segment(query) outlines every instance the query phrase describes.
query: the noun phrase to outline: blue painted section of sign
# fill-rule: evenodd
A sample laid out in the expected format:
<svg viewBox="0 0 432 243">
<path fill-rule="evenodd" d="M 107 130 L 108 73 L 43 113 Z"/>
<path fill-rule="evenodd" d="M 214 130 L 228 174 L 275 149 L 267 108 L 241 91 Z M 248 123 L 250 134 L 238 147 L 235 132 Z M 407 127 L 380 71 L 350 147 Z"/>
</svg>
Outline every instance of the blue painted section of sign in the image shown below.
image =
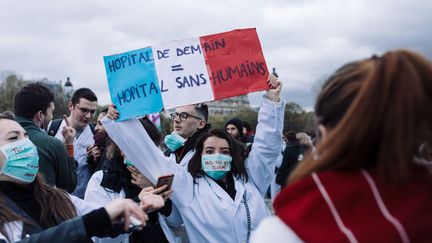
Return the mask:
<svg viewBox="0 0 432 243">
<path fill-rule="evenodd" d="M 120 114 L 118 121 L 124 120 L 152 113 L 160 112 L 163 107 L 162 98 L 158 81 L 151 47 L 135 50 L 123 53 L 104 57 L 104 61 L 112 103 L 115 105 Z"/>
</svg>

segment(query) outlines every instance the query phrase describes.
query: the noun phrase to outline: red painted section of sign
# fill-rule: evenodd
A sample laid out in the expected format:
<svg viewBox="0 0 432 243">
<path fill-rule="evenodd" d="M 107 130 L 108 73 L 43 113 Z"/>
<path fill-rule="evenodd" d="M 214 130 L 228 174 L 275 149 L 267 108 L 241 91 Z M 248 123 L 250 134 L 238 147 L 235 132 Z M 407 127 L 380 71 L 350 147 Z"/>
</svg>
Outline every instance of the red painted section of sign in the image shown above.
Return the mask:
<svg viewBox="0 0 432 243">
<path fill-rule="evenodd" d="M 268 89 L 267 82 L 267 78 L 269 73 L 262 51 L 258 36 L 254 27 L 249 29 L 242 29 L 200 37 L 200 41 L 210 78 L 215 99 L 217 100 Z"/>
</svg>

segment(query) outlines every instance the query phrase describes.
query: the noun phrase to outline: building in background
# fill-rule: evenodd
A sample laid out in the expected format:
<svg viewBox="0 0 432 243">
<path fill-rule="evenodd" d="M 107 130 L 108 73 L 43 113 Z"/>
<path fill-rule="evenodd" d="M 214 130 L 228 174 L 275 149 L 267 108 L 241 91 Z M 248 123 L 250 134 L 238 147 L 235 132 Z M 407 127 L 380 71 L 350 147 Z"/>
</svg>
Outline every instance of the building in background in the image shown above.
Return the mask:
<svg viewBox="0 0 432 243">
<path fill-rule="evenodd" d="M 224 115 L 238 112 L 245 109 L 251 108 L 250 105 L 247 95 L 242 95 L 240 96 L 234 97 L 216 101 L 208 102 L 209 112 L 210 114 L 214 115 L 218 114 L 219 115 Z"/>
</svg>

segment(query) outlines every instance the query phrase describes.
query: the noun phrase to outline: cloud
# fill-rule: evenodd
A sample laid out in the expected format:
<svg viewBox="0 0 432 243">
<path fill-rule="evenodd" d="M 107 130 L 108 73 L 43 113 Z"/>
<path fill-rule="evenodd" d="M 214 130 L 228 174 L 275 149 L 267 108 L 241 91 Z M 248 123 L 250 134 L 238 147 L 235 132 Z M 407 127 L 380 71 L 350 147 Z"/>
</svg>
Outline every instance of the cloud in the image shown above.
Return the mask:
<svg viewBox="0 0 432 243">
<path fill-rule="evenodd" d="M 127 51 L 167 41 L 216 33 L 244 27 L 256 27 L 259 35 L 268 66 L 275 67 L 284 83 L 283 95 L 285 99 L 296 102 L 305 107 L 313 107 L 317 83 L 344 63 L 382 53 L 389 49 L 400 48 L 411 48 L 432 59 L 432 19 L 430 15 L 432 8 L 432 1 L 378 0 L 359 0 L 347 1 L 337 0 L 319 1 L 315 0 L 299 1 L 229 1 L 225 0 L 209 2 L 193 0 L 181 1 L 84 1 L 80 0 L 69 2 L 43 0 L 31 5 L 24 1 L 10 1 L 0 0 L 0 8 L 4 10 L 0 16 L 0 52 L 3 56 L 0 60 L 0 70 L 12 70 L 26 78 L 47 78 L 51 80 L 65 80 L 66 76 L 70 76 L 75 88 L 88 87 L 94 90 L 99 97 L 100 103 L 105 104 L 109 102 L 109 96 L 103 61 L 103 56 Z M 252 105 L 258 105 L 260 93 L 249 95 Z"/>
</svg>

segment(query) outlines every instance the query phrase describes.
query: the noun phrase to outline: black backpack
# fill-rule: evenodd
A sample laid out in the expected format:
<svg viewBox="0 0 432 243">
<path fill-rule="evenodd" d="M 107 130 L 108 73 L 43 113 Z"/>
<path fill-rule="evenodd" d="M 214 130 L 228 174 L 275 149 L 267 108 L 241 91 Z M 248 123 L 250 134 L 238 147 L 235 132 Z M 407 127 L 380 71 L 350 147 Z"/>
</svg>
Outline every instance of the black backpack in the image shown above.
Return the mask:
<svg viewBox="0 0 432 243">
<path fill-rule="evenodd" d="M 53 136 L 54 137 L 56 135 L 63 120 L 64 119 L 54 119 L 56 120 L 52 120 L 51 125 L 49 127 L 47 132 L 49 136 Z M 95 134 L 95 124 L 93 123 L 89 123 L 90 128 L 93 134 Z"/>
</svg>

